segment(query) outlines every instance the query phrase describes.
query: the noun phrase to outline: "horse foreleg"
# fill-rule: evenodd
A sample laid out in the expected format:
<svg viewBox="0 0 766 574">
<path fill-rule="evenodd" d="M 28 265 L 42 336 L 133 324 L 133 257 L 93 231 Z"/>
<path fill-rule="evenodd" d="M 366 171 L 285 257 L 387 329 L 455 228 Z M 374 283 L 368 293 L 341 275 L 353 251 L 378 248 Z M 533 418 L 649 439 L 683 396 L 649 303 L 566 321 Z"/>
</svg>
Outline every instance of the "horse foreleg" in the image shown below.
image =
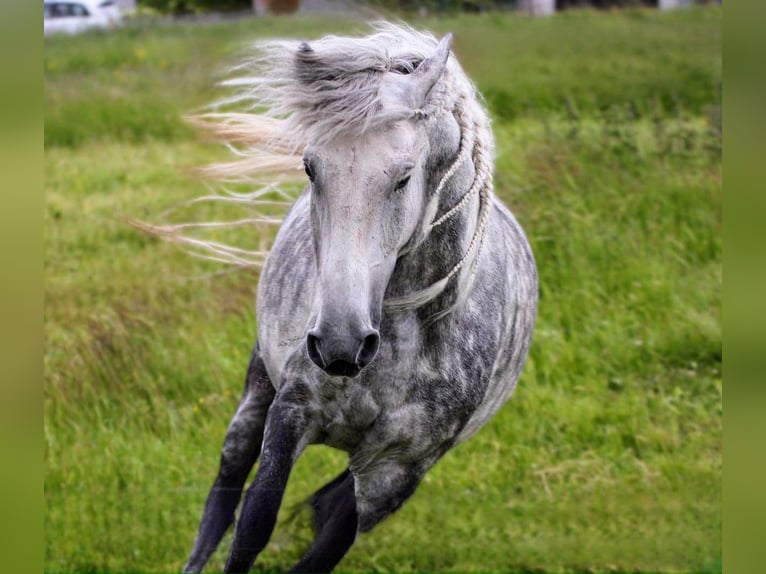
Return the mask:
<svg viewBox="0 0 766 574">
<path fill-rule="evenodd" d="M 222 451 L 219 472 L 208 496 L 197 536 L 189 559 L 183 572 L 201 572 L 226 531 L 233 522 L 235 511 L 240 499 L 244 483 L 260 452 L 267 412 L 273 400 L 275 393 L 256 344 L 247 373 L 245 391 L 235 414 L 228 428 Z"/>
<path fill-rule="evenodd" d="M 308 425 L 302 405 L 289 400 L 288 392 L 277 396 L 268 413 L 261 461 L 255 477 L 247 493 L 242 507 L 233 542 L 224 570 L 226 572 L 248 572 L 256 558 L 266 545 L 272 533 L 292 466 L 308 441 Z"/>
<path fill-rule="evenodd" d="M 301 560 L 289 572 L 312 572 L 317 573 L 330 572 L 346 553 L 355 540 L 358 524 L 354 486 L 354 476 L 347 470 L 320 490 L 312 497 L 311 503 L 315 513 L 315 527 L 316 537 L 311 547 Z"/>
</svg>

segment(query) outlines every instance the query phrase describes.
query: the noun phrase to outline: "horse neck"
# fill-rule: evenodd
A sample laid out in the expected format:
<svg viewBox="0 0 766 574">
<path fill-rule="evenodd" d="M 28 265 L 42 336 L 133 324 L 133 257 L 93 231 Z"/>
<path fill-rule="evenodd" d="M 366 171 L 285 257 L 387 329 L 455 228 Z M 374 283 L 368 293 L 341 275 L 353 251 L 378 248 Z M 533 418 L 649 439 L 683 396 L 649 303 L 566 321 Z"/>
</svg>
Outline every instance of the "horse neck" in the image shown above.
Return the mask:
<svg viewBox="0 0 766 574">
<path fill-rule="evenodd" d="M 449 309 L 467 295 L 470 285 L 467 281 L 472 275 L 474 262 L 482 245 L 473 245 L 477 240 L 477 229 L 486 223 L 485 219 L 491 195 L 491 166 L 492 142 L 485 121 L 480 124 L 460 118 L 461 131 L 460 146 L 430 170 L 428 183 L 429 199 L 419 233 L 406 253 L 400 257 L 387 291 L 396 299 L 411 302 L 413 308 L 428 302 L 432 311 Z M 443 289 L 432 289 L 447 277 L 451 277 Z M 461 162 L 461 152 L 467 156 Z M 422 294 L 415 298 L 410 294 Z"/>
</svg>

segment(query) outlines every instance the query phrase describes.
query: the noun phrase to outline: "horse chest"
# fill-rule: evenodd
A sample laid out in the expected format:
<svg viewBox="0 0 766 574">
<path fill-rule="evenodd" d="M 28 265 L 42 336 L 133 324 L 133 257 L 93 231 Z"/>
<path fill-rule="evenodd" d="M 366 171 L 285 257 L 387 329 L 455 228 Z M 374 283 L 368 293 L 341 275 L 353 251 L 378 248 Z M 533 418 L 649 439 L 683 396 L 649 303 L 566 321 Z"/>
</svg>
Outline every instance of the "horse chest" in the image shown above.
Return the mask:
<svg viewBox="0 0 766 574">
<path fill-rule="evenodd" d="M 344 450 L 348 450 L 354 447 L 363 435 L 365 430 L 372 426 L 378 417 L 382 407 L 370 391 L 353 380 L 349 380 L 340 383 L 336 380 L 330 379 L 319 383 L 315 391 L 312 408 L 319 428 L 319 435 L 317 441 Z"/>
<path fill-rule="evenodd" d="M 422 358 L 398 356 L 394 358 L 386 352 L 358 378 L 342 382 L 329 377 L 317 382 L 314 392 L 313 409 L 319 424 L 318 442 L 350 452 L 369 448 L 363 445 L 374 445 L 373 450 L 384 449 L 393 445 L 409 445 L 415 447 L 427 442 L 432 443 L 446 439 L 457 430 L 457 422 L 451 410 L 458 405 L 453 393 L 449 403 L 427 389 L 444 386 L 443 380 Z M 424 400 L 424 396 L 430 396 L 435 400 Z"/>
</svg>

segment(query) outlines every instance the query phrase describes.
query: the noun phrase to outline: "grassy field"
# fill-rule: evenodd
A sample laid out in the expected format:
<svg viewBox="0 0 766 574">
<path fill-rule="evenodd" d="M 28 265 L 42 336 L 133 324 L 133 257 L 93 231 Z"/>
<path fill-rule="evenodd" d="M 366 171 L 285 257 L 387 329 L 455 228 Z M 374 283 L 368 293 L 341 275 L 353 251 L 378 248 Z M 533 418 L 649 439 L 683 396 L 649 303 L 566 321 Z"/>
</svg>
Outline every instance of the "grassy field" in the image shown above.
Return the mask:
<svg viewBox="0 0 766 574">
<path fill-rule="evenodd" d="M 568 13 L 544 20 L 492 15 L 413 22 L 438 32 L 454 31 L 459 59 L 485 95 L 493 114 L 498 145 L 496 190 L 526 228 L 538 261 L 541 283 L 539 322 L 530 359 L 513 399 L 483 431 L 440 461 L 402 511 L 359 540 L 338 568 L 347 571 L 719 571 L 721 567 L 722 382 L 721 373 L 721 10 L 716 8 L 663 12 Z M 51 572 L 179 571 L 191 546 L 228 420 L 235 408 L 256 327 L 252 303 L 258 272 L 220 273 L 221 266 L 189 257 L 176 247 L 142 236 L 126 224 L 127 218 L 161 219 L 162 212 L 206 191 L 188 168 L 227 156 L 225 150 L 199 140 L 180 118 L 215 97 L 214 82 L 247 41 L 269 33 L 312 37 L 327 31 L 361 31 L 359 22 L 275 19 L 212 25 L 130 28 L 113 33 L 45 40 L 45 500 L 46 569 Z M 298 502 L 346 466 L 343 453 L 312 446 L 294 469 L 276 531 L 257 568 L 288 568 L 311 539 L 306 513 L 290 514 Z M 180 210 L 169 218 L 224 216 L 220 207 Z M 256 245 L 260 239 L 242 231 L 234 240 Z M 220 568 L 226 555 L 219 549 L 209 568 Z"/>
</svg>

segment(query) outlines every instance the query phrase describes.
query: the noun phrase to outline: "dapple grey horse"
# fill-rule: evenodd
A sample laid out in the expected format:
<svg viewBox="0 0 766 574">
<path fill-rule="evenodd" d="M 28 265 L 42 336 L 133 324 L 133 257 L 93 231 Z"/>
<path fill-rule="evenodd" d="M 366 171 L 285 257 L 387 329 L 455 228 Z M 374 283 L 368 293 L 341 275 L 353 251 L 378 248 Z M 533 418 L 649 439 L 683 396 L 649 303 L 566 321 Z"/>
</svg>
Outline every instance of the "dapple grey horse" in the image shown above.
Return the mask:
<svg viewBox="0 0 766 574">
<path fill-rule="evenodd" d="M 473 435 L 510 397 L 527 356 L 536 316 L 537 274 L 531 250 L 519 223 L 492 193 L 493 140 L 488 118 L 474 87 L 450 51 L 450 35 L 440 40 L 404 26 L 381 25 L 364 38 L 325 37 L 312 43 L 268 42 L 260 46 L 259 72 L 235 81 L 242 101 L 252 106 L 252 117 L 234 116 L 227 129 L 234 134 L 234 122 L 245 135 L 274 120 L 301 150 L 308 185 L 287 214 L 263 269 L 257 296 L 258 336 L 248 370 L 244 394 L 226 435 L 218 474 L 209 495 L 186 571 L 200 572 L 232 523 L 247 475 L 260 455 L 260 465 L 243 501 L 225 572 L 247 572 L 271 536 L 291 468 L 308 444 L 326 444 L 349 453 L 348 469 L 312 496 L 316 539 L 291 572 L 332 571 L 360 532 L 367 532 L 402 505 L 412 495 L 426 472 L 451 448 Z"/>
</svg>

